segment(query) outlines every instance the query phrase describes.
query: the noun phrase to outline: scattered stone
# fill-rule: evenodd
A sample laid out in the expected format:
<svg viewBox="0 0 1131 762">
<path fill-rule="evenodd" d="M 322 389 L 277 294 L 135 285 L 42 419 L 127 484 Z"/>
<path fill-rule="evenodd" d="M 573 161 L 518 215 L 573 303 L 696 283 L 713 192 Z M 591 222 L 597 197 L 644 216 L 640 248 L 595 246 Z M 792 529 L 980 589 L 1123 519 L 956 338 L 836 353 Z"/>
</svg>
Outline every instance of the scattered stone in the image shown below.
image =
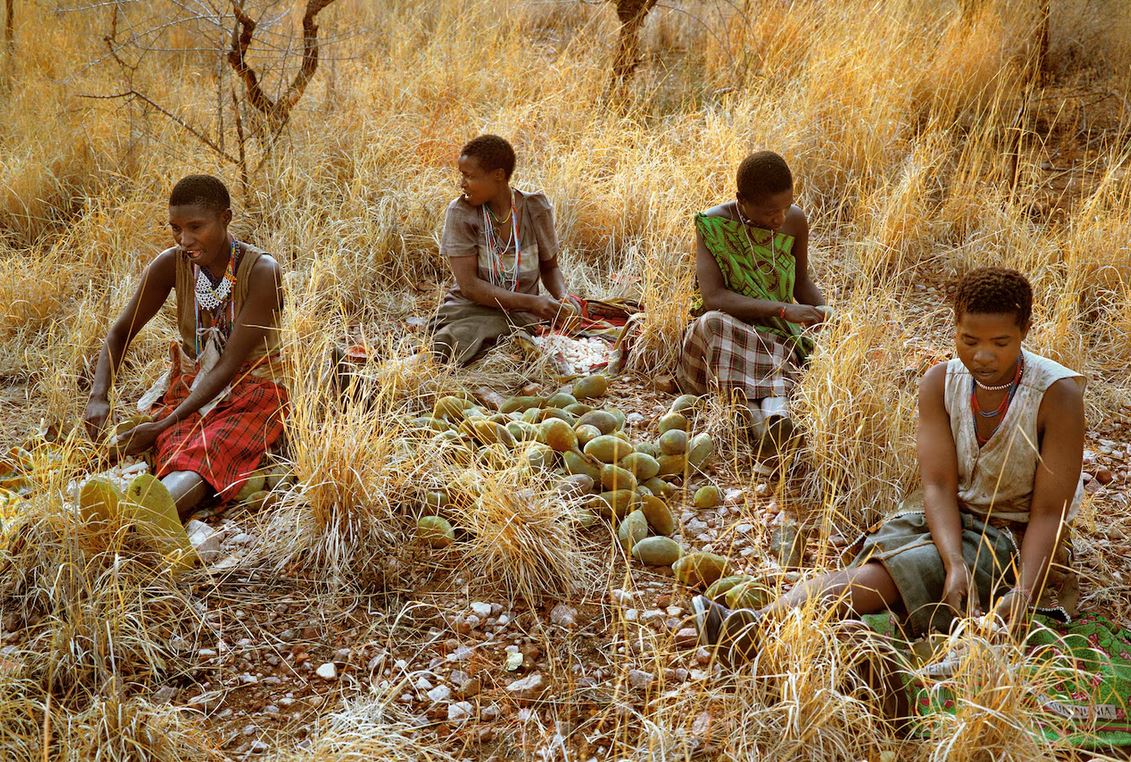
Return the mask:
<svg viewBox="0 0 1131 762">
<path fill-rule="evenodd" d="M 256 739 L 249 745 L 249 751 L 254 754 L 262 754 L 269 750 L 269 745 L 261 740 Z"/>
<path fill-rule="evenodd" d="M 448 662 L 461 662 L 469 660 L 473 652 L 473 649 L 467 646 L 459 646 L 446 657 Z"/>
<path fill-rule="evenodd" d="M 462 722 L 468 720 L 472 715 L 473 711 L 473 707 L 471 703 L 466 701 L 460 701 L 448 705 L 447 712 L 448 721 L 453 722 Z"/>
<path fill-rule="evenodd" d="M 611 591 L 611 597 L 613 602 L 621 604 L 631 604 L 636 593 L 617 588 Z"/>
<path fill-rule="evenodd" d="M 545 687 L 545 681 L 543 677 L 540 673 L 535 673 L 530 676 L 513 681 L 507 686 L 506 690 L 515 697 L 521 700 L 531 700 L 537 698 L 543 691 Z"/>
<path fill-rule="evenodd" d="M 1114 477 L 1112 472 L 1109 469 L 1104 468 L 1096 470 L 1095 479 L 1097 481 L 1102 485 L 1106 485 L 1112 482 Z"/>
<path fill-rule="evenodd" d="M 153 693 L 151 699 L 154 704 L 168 704 L 176 697 L 177 689 L 172 686 L 162 686 Z"/>
<path fill-rule="evenodd" d="M 549 616 L 551 623 L 567 628 L 571 628 L 575 626 L 577 622 L 576 610 L 569 606 L 559 602 L 551 611 Z"/>
<path fill-rule="evenodd" d="M 444 685 L 439 685 L 427 691 L 428 698 L 434 703 L 440 703 L 449 701 L 451 697 L 451 689 Z"/>
<path fill-rule="evenodd" d="M 243 673 L 238 676 L 238 678 L 241 684 L 248 685 L 253 685 L 258 683 L 259 681 L 258 677 L 248 673 Z"/>
<path fill-rule="evenodd" d="M 500 716 L 501 712 L 500 708 L 496 704 L 492 704 L 481 709 L 480 714 L 480 718 L 486 721 L 491 721 L 496 719 Z"/>
<path fill-rule="evenodd" d="M 524 657 L 522 653 L 516 650 L 515 651 L 507 653 L 504 666 L 505 670 L 509 672 L 514 672 L 520 669 L 523 665 L 524 661 Z"/>
<path fill-rule="evenodd" d="M 200 648 L 197 653 L 200 658 L 204 659 L 208 659 L 213 658 L 217 656 L 217 651 L 213 649 L 209 648 Z"/>
<path fill-rule="evenodd" d="M 474 602 L 470 604 L 471 611 L 481 619 L 485 619 L 490 616 L 492 612 L 492 608 L 491 604 L 483 602 Z"/>
<path fill-rule="evenodd" d="M 698 641 L 698 631 L 693 627 L 686 627 L 677 631 L 675 635 L 675 643 L 677 647 L 686 648 L 695 646 Z"/>
<path fill-rule="evenodd" d="M 634 689 L 644 691 L 650 686 L 654 679 L 654 675 L 650 672 L 637 669 L 631 669 L 628 674 L 628 682 Z"/>
<path fill-rule="evenodd" d="M 209 525 L 197 520 L 191 520 L 185 528 L 190 540 L 202 562 L 206 564 L 211 563 L 219 557 L 221 550 L 222 533 L 214 531 Z"/>
<path fill-rule="evenodd" d="M 317 668 L 316 673 L 319 677 L 329 680 L 335 679 L 337 676 L 337 668 L 333 662 L 326 662 Z"/>
</svg>

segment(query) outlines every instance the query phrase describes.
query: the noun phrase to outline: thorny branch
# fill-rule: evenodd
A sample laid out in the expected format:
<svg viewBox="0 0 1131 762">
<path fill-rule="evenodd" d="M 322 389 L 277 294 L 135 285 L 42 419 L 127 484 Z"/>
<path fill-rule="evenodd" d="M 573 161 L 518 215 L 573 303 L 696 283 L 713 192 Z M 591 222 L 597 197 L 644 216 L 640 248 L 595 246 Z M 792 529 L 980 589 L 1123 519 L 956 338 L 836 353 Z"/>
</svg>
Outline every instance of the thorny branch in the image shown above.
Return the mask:
<svg viewBox="0 0 1131 762">
<path fill-rule="evenodd" d="M 228 54 L 228 62 L 244 82 L 248 100 L 252 107 L 264 115 L 277 131 L 289 119 L 290 113 L 317 70 L 319 58 L 318 27 L 315 22 L 315 16 L 335 0 L 308 0 L 302 21 L 303 33 L 303 51 L 300 69 L 278 100 L 273 100 L 264 92 L 258 74 L 247 62 L 247 52 L 252 42 L 257 23 L 245 12 L 242 0 L 232 0 L 233 9 L 237 22 L 232 34 L 231 48 Z"/>
</svg>

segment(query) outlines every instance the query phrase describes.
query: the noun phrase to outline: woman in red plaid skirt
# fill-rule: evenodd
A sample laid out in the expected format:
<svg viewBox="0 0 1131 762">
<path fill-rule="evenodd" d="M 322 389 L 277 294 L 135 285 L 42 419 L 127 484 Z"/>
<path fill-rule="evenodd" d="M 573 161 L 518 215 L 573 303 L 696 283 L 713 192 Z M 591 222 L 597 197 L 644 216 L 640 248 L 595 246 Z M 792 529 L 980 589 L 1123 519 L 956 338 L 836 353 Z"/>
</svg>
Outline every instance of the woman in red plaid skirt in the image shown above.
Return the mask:
<svg viewBox="0 0 1131 762">
<path fill-rule="evenodd" d="M 753 432 L 770 448 L 791 438 L 793 427 L 789 415 L 789 397 L 800 367 L 806 360 L 813 343 L 802 331 L 825 320 L 824 298 L 808 271 L 808 225 L 805 214 L 794 203 L 792 175 L 785 161 L 775 153 L 764 151 L 749 155 L 738 168 L 736 199 L 696 215 L 696 271 L 700 296 L 693 311 L 696 317 L 686 331 L 676 378 L 685 392 L 701 394 L 716 390 L 739 395 L 747 402 Z"/>
<path fill-rule="evenodd" d="M 159 384 L 139 402 L 139 408 L 153 413 L 153 420 L 132 428 L 117 445 L 128 455 L 153 449 L 157 474 L 172 495 L 182 522 L 201 501 L 215 494 L 226 503 L 261 464 L 266 452 L 282 438 L 286 391 L 277 381 L 280 336 L 278 324 L 282 301 L 279 264 L 268 254 L 234 238 L 227 229 L 232 219 L 229 194 L 222 181 L 207 175 L 191 175 L 176 183 L 169 200 L 169 223 L 176 245 L 160 253 L 144 272 L 139 288 L 110 330 L 101 350 L 84 419 L 90 437 L 101 439 L 110 413 L 109 396 L 114 377 L 133 337 L 154 317 L 174 290 L 179 339 L 171 345 L 171 367 Z"/>
</svg>

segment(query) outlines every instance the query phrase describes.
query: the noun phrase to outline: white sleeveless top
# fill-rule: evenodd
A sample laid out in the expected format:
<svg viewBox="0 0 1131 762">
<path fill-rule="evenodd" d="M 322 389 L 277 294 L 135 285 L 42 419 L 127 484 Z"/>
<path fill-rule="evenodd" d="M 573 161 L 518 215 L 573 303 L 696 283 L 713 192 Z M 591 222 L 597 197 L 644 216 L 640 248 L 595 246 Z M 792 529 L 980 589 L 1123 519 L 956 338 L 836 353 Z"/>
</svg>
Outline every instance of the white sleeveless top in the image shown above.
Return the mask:
<svg viewBox="0 0 1131 762">
<path fill-rule="evenodd" d="M 957 454 L 958 470 L 958 497 L 960 506 L 973 513 L 1024 523 L 1028 522 L 1035 475 L 1040 456 L 1037 426 L 1038 411 L 1045 392 L 1055 381 L 1074 377 L 1083 389 L 1085 381 L 1083 376 L 1047 358 L 1022 350 L 1025 364 L 1021 383 L 999 427 L 984 446 L 978 447 L 973 411 L 970 402 L 972 376 L 957 357 L 947 363 L 945 386 L 945 406 L 948 411 Z M 1084 493 L 1081 481 L 1067 513 L 1067 520 L 1074 519 Z"/>
</svg>

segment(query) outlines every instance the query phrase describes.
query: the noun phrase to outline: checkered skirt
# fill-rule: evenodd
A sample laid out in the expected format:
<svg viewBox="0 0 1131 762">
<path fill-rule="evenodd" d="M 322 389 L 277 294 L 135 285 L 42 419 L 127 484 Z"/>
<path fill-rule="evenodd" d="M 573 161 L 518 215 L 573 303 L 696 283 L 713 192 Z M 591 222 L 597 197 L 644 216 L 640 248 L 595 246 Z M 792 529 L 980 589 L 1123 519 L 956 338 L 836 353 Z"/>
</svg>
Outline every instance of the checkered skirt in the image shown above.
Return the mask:
<svg viewBox="0 0 1131 762">
<path fill-rule="evenodd" d="M 787 397 L 796 384 L 799 372 L 792 350 L 775 334 L 757 331 L 754 327 L 721 311 L 709 311 L 695 319 L 686 329 L 676 379 L 685 392 L 699 394 L 720 390 L 727 392 L 738 390 L 750 401 L 771 397 Z"/>
<path fill-rule="evenodd" d="M 200 474 L 218 494 L 221 503 L 230 501 L 250 475 L 261 466 L 265 455 L 283 436 L 285 406 L 288 398 L 285 388 L 271 379 L 257 376 L 241 369 L 227 396 L 204 416 L 194 412 L 160 434 L 155 445 L 155 462 L 159 478 L 176 471 L 192 471 Z M 154 417 L 158 419 L 169 414 L 187 397 L 196 374 L 195 367 L 183 368 L 175 353 L 168 388 Z"/>
</svg>

